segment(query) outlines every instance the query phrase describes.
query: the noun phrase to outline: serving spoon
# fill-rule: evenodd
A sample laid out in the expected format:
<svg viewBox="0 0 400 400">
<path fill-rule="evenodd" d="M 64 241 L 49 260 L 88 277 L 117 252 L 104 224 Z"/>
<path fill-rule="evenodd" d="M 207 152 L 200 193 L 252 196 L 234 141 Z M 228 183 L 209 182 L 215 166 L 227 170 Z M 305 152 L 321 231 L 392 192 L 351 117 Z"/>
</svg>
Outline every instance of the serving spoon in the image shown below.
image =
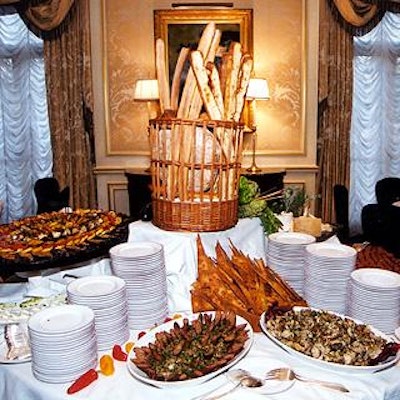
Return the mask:
<svg viewBox="0 0 400 400">
<path fill-rule="evenodd" d="M 208 397 L 215 393 L 224 386 L 227 384 L 224 384 L 208 392 L 198 396 L 192 398 L 189 400 L 216 400 L 226 396 L 227 395 L 242 387 L 251 388 L 255 388 L 260 387 L 264 385 L 265 380 L 256 377 L 251 375 L 248 371 L 241 369 L 233 370 L 228 372 L 232 377 L 232 379 L 236 382 L 234 386 L 228 390 L 214 396 Z"/>
</svg>

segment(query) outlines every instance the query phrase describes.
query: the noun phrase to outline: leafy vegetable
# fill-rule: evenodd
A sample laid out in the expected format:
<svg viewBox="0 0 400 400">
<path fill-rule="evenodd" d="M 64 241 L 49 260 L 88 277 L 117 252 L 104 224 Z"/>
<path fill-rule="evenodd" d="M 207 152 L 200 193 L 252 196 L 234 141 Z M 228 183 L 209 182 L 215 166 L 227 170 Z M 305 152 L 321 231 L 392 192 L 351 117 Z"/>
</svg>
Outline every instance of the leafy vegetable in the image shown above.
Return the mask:
<svg viewBox="0 0 400 400">
<path fill-rule="evenodd" d="M 256 196 L 260 195 L 260 190 L 258 184 L 255 182 L 250 180 L 243 176 L 240 177 L 239 186 L 239 205 L 247 204 L 254 200 Z"/>
<path fill-rule="evenodd" d="M 266 200 L 258 197 L 260 194 L 260 190 L 257 183 L 243 176 L 241 176 L 239 184 L 239 203 L 238 214 L 239 218 L 248 218 L 259 217 L 263 226 L 265 234 L 270 234 L 278 231 L 282 224 L 280 220 L 276 216 L 273 211 L 269 208 Z"/>
</svg>

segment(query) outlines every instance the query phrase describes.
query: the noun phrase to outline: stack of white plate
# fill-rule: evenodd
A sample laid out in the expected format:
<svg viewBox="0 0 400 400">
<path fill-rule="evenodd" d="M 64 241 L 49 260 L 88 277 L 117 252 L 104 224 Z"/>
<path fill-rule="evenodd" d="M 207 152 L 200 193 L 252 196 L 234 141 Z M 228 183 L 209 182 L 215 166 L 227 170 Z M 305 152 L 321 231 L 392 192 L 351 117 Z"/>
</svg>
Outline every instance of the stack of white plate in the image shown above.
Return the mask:
<svg viewBox="0 0 400 400">
<path fill-rule="evenodd" d="M 50 383 L 63 383 L 72 381 L 90 369 L 97 366 L 97 350 L 94 314 L 90 308 L 77 305 L 63 305 L 45 309 L 32 316 L 28 322 L 28 330 L 31 347 L 33 375 L 39 380 Z"/>
<path fill-rule="evenodd" d="M 279 232 L 268 235 L 267 265 L 277 273 L 302 297 L 304 293 L 303 287 L 304 285 L 304 262 L 305 246 L 315 242 L 315 236 L 297 232 Z"/>
<path fill-rule="evenodd" d="M 386 334 L 393 334 L 400 323 L 400 274 L 390 271 L 384 270 L 377 268 L 363 268 L 352 272 L 351 276 L 348 303 L 348 315 L 365 323 L 373 326 Z"/>
<path fill-rule="evenodd" d="M 354 248 L 345 245 L 333 243 L 322 242 L 308 245 L 305 251 L 304 276 L 304 297 L 310 307 L 327 310 L 343 314 L 345 314 L 350 276 L 355 267 L 356 257 L 357 252 Z"/>
<path fill-rule="evenodd" d="M 162 323 L 168 315 L 167 288 L 167 281 L 163 245 L 152 242 L 129 242 L 117 245 L 110 249 L 111 266 L 113 274 L 123 279 L 126 283 L 127 301 L 128 305 L 129 325 L 130 329 L 146 329 Z"/>
<path fill-rule="evenodd" d="M 117 276 L 91 276 L 83 277 L 69 283 L 67 287 L 67 297 L 69 303 L 88 306 L 94 311 L 97 342 L 98 350 L 107 350 L 113 347 L 114 344 L 122 344 L 127 341 L 129 337 L 128 312 L 125 281 Z"/>
</svg>

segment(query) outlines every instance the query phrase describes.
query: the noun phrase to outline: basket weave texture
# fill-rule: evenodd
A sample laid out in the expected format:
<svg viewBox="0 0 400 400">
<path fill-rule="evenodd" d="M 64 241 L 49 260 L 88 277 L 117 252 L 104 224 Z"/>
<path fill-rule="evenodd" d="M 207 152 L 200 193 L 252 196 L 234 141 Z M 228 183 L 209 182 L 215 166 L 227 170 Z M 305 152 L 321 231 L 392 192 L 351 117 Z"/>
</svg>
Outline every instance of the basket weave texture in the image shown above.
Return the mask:
<svg viewBox="0 0 400 400">
<path fill-rule="evenodd" d="M 216 231 L 224 230 L 234 226 L 238 219 L 238 194 L 241 165 L 243 133 L 243 125 L 232 122 L 222 121 L 193 121 L 177 119 L 159 120 L 150 120 L 150 128 L 149 133 L 151 154 L 153 223 L 162 229 L 176 231 L 180 230 L 197 232 Z"/>
</svg>

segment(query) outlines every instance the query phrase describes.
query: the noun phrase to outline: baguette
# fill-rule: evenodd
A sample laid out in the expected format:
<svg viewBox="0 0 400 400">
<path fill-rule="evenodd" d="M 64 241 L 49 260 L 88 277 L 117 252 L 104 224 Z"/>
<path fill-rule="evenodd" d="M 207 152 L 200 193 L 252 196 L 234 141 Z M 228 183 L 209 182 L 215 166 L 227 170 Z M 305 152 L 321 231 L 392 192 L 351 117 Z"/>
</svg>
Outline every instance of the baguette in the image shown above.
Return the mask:
<svg viewBox="0 0 400 400">
<path fill-rule="evenodd" d="M 177 114 L 178 118 L 189 119 L 198 119 L 198 113 L 196 116 L 195 109 L 191 107 L 193 103 L 194 105 L 200 98 L 200 94 L 198 89 L 196 85 L 196 80 L 192 69 L 190 68 L 188 72 L 187 78 L 184 86 Z M 208 54 L 215 32 L 216 28 L 214 22 L 210 22 L 206 27 L 203 32 L 199 42 L 197 50 L 204 54 Z"/>
<path fill-rule="evenodd" d="M 240 75 L 238 87 L 236 92 L 235 101 L 235 107 L 233 115 L 233 119 L 235 122 L 239 122 L 241 116 L 245 101 L 245 97 L 250 79 L 251 74 L 253 66 L 253 59 L 249 54 L 245 54 L 242 58 L 242 61 L 240 71 Z"/>
<path fill-rule="evenodd" d="M 226 79 L 225 92 L 224 104 L 225 108 L 225 116 L 226 120 L 232 121 L 235 110 L 235 98 L 237 86 L 239 72 L 241 63 L 241 59 L 242 55 L 240 43 L 236 42 L 232 42 L 230 46 L 229 51 L 232 55 L 232 66 L 228 74 Z"/>
<path fill-rule="evenodd" d="M 190 48 L 182 47 L 180 51 L 176 65 L 172 82 L 171 91 L 171 108 L 176 111 L 178 108 L 179 96 L 181 80 L 182 74 L 186 60 L 187 60 L 190 52 Z"/>
<path fill-rule="evenodd" d="M 171 109 L 170 98 L 170 93 L 168 80 L 166 66 L 165 49 L 165 45 L 164 41 L 159 37 L 156 41 L 156 71 L 159 89 L 160 101 L 160 107 L 162 115 L 167 109 Z"/>
<path fill-rule="evenodd" d="M 202 55 L 200 51 L 192 51 L 190 61 L 191 59 L 191 64 L 197 83 L 200 93 L 202 99 L 208 114 L 211 119 L 216 120 L 221 120 L 222 116 L 216 101 L 212 92 L 208 84 L 208 76 L 204 64 L 204 60 Z"/>
<path fill-rule="evenodd" d="M 209 75 L 209 85 L 216 101 L 219 110 L 222 117 L 224 114 L 224 103 L 218 71 L 214 63 L 210 62 L 207 62 L 206 67 L 206 69 Z"/>
</svg>

